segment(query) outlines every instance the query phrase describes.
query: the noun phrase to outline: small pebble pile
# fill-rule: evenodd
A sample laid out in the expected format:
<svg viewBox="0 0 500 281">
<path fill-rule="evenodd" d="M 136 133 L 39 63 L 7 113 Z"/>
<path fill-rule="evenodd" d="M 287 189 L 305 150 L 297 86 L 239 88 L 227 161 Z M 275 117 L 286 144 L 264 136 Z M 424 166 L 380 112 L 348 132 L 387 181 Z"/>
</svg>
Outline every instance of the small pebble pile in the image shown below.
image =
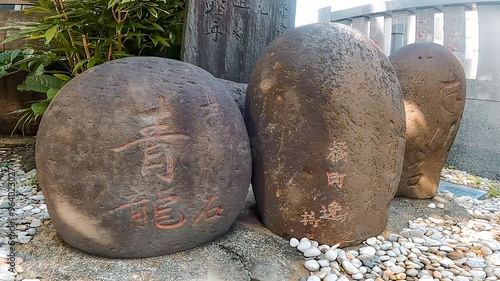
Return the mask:
<svg viewBox="0 0 500 281">
<path fill-rule="evenodd" d="M 459 222 L 448 216 L 441 219 L 430 217 L 409 222 L 409 227 L 404 229 L 398 234 L 389 234 L 387 239 L 381 236 L 370 238 L 363 242 L 364 246 L 356 250 L 346 251 L 335 246 L 319 245 L 318 242 L 303 238 L 299 241 L 293 237 L 290 241 L 290 245 L 303 253 L 306 260 L 304 264 L 305 268 L 309 270 L 311 275 L 300 281 L 326 281 L 365 280 L 369 281 L 396 280 L 464 281 L 469 280 L 500 280 L 500 227 L 499 223 L 500 215 L 500 198 L 492 198 L 484 200 L 477 200 L 466 197 L 454 197 L 453 193 L 443 192 L 443 196 L 454 199 L 471 213 L 473 220 Z M 428 208 L 436 208 L 438 204 L 430 204 Z"/>
<path fill-rule="evenodd" d="M 16 226 L 14 233 L 15 235 L 14 242 L 17 244 L 24 244 L 30 242 L 40 226 L 46 221 L 50 219 L 44 199 L 43 192 L 39 191 L 36 182 L 36 169 L 25 173 L 21 168 L 21 156 L 25 149 L 5 149 L 0 149 L 0 239 L 0 280 L 15 280 L 15 274 L 9 271 L 10 266 L 7 262 L 8 255 L 10 252 L 9 238 L 10 230 L 8 229 L 9 209 L 9 201 L 7 197 L 9 190 L 9 181 L 14 184 L 16 196 L 15 197 L 15 216 L 10 218 Z M 23 272 L 22 264 L 23 260 L 18 255 L 16 258 L 16 272 L 19 273 Z"/>
</svg>

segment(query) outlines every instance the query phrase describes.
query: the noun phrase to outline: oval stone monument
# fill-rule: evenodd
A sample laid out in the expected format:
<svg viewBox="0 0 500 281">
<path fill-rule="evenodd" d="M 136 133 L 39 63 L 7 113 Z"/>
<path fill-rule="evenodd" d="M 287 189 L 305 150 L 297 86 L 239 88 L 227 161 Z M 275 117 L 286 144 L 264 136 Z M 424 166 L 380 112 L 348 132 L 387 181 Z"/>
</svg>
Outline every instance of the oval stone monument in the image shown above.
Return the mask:
<svg viewBox="0 0 500 281">
<path fill-rule="evenodd" d="M 453 53 L 443 46 L 433 43 L 416 43 L 405 46 L 393 54 L 389 58 L 397 73 L 403 91 L 406 114 L 406 148 L 403 169 L 397 195 L 412 198 L 431 198 L 435 196 L 439 184 L 441 171 L 446 161 L 448 154 L 459 128 L 466 99 L 466 79 L 464 70 L 460 61 Z"/>
<path fill-rule="evenodd" d="M 134 258 L 158 256 L 188 249 L 212 240 L 228 230 L 243 207 L 251 177 L 251 162 L 248 138 L 243 120 L 236 104 L 225 88 L 212 75 L 198 67 L 182 62 L 160 58 L 134 57 L 112 61 L 93 68 L 77 76 L 63 88 L 50 105 L 38 131 L 36 149 L 37 171 L 54 227 L 66 243 L 85 252 L 112 258 Z"/>
<path fill-rule="evenodd" d="M 402 94 L 395 72 L 387 58 L 373 42 L 356 30 L 341 24 L 323 23 L 299 27 L 285 33 L 271 44 L 258 61 L 248 86 L 246 101 L 245 121 L 249 132 L 253 156 L 253 168 L 252 183 L 259 212 L 266 227 L 285 238 L 295 238 L 308 237 L 327 244 L 353 245 L 371 236 L 380 234 L 386 226 L 389 204 L 396 191 L 402 167 L 405 142 L 405 120 Z"/>
</svg>

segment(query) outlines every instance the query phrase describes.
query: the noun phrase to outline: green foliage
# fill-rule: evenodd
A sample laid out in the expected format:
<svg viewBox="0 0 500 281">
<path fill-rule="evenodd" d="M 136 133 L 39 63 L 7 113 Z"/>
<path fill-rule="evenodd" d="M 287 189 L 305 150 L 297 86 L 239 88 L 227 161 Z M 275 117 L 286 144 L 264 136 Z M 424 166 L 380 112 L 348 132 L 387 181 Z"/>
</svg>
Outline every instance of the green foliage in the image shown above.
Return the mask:
<svg viewBox="0 0 500 281">
<path fill-rule="evenodd" d="M 16 26 L 2 29 L 16 30 L 19 32 L 5 39 L 2 44 L 22 39 L 27 42 L 23 50 L 14 50 L 0 53 L 0 78 L 21 71 L 28 72 L 27 79 L 17 88 L 22 91 L 33 91 L 43 93 L 48 97 L 32 104 L 31 108 L 19 110 L 13 113 L 22 115 L 18 126 L 35 121 L 43 115 L 47 107 L 62 86 L 78 74 L 94 66 L 112 60 L 129 56 L 160 56 L 179 59 L 184 15 L 184 1 L 180 0 L 90 0 L 86 1 L 74 0 L 37 0 L 32 2 L 34 7 L 24 10 L 25 14 L 32 15 L 41 20 L 37 22 L 20 23 Z"/>
<path fill-rule="evenodd" d="M 483 182 L 483 180 L 482 178 L 471 175 L 469 175 L 465 178 L 470 181 L 470 185 L 472 185 L 474 187 L 480 187 Z"/>
<path fill-rule="evenodd" d="M 495 183 L 493 184 L 492 184 L 489 190 L 488 196 L 489 195 L 491 197 L 500 197 L 500 185 L 499 183 Z"/>
</svg>

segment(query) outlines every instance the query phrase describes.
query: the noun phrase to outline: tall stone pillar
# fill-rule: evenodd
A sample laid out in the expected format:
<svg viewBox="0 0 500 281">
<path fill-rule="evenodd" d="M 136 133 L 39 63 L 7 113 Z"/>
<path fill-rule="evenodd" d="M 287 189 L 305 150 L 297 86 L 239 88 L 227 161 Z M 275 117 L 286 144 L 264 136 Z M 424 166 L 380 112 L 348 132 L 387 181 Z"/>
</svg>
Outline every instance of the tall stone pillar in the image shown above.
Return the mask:
<svg viewBox="0 0 500 281">
<path fill-rule="evenodd" d="M 428 8 L 426 9 L 418 9 L 416 12 L 416 36 L 415 41 L 416 43 L 423 42 L 434 42 L 434 28 L 435 30 L 434 17 L 436 12 L 439 12 L 439 10 L 432 8 Z"/>
<path fill-rule="evenodd" d="M 479 50 L 478 67 L 476 79 L 468 79 L 467 84 L 467 100 L 462 124 L 456 140 L 450 152 L 448 163 L 464 170 L 472 172 L 478 175 L 492 179 L 500 180 L 500 148 L 499 144 L 500 136 L 500 125 L 498 117 L 500 110 L 500 68 L 500 57 L 498 53 L 500 49 L 500 5 L 485 5 L 477 4 L 479 31 Z"/>
<path fill-rule="evenodd" d="M 358 30 L 364 34 L 368 36 L 369 36 L 370 28 L 370 18 L 363 16 L 361 17 L 359 17 L 353 18 L 352 23 L 352 27 Z"/>
<path fill-rule="evenodd" d="M 398 50 L 403 46 L 407 45 L 408 41 L 408 34 L 409 16 L 413 14 L 408 11 L 402 11 L 400 12 L 394 12 L 392 16 L 392 23 L 391 54 Z"/>
<path fill-rule="evenodd" d="M 370 39 L 372 39 L 375 43 L 377 45 L 383 50 L 385 49 L 385 43 L 386 45 L 385 36 L 385 17 L 386 16 L 383 15 L 379 16 L 374 16 L 370 18 Z"/>
<path fill-rule="evenodd" d="M 329 6 L 318 10 L 318 22 L 330 22 L 331 20 L 331 6 Z"/>
<path fill-rule="evenodd" d="M 188 0 L 187 5 L 187 14 L 185 26 L 182 54 L 182 59 L 187 62 L 199 66 L 217 77 L 238 82 L 247 82 L 259 55 L 272 41 L 287 30 L 293 28 L 295 20 L 296 0 L 278 0 L 274 1 L 260 0 Z"/>
<path fill-rule="evenodd" d="M 500 57 L 499 53 L 500 49 L 500 5 L 477 5 L 479 25 L 479 55 L 478 62 L 477 79 L 482 80 L 486 78 L 489 80 L 497 82 L 500 87 Z M 496 90 L 497 97 L 500 97 L 500 93 Z"/>
<path fill-rule="evenodd" d="M 451 6 L 443 8 L 444 20 L 444 46 L 450 50 L 464 63 L 465 59 L 466 33 L 466 27 L 465 12 L 468 8 L 462 5 L 460 6 Z"/>
</svg>

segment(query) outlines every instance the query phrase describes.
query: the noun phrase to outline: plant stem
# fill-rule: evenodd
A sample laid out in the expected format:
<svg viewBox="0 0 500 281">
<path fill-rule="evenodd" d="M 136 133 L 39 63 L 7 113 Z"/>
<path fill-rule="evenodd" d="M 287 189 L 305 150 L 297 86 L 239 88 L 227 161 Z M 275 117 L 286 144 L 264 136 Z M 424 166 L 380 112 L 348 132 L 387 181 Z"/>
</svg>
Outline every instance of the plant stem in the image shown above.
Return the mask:
<svg viewBox="0 0 500 281">
<path fill-rule="evenodd" d="M 111 61 L 112 50 L 113 44 L 111 43 L 109 47 L 108 56 L 108 62 Z"/>
<path fill-rule="evenodd" d="M 90 60 L 91 58 L 91 57 L 88 44 L 86 38 L 87 37 L 83 34 L 82 33 L 82 38 L 83 44 L 87 59 Z"/>
<path fill-rule="evenodd" d="M 58 3 L 60 7 L 62 12 L 64 13 L 64 7 L 63 0 L 53 0 L 53 1 L 55 5 L 56 11 L 59 15 Z M 76 45 L 74 42 L 74 40 L 71 32 L 68 28 L 67 31 L 69 38 L 71 42 L 72 47 L 76 49 Z M 72 68 L 76 65 L 74 60 L 71 56 L 70 58 L 67 52 L 66 53 L 67 57 L 71 67 Z M 79 54 L 77 53 L 76 52 L 76 57 L 77 63 L 81 61 L 81 58 Z M 64 17 L 66 21 L 69 21 L 69 19 L 65 13 L 64 16 Z M 85 69 L 82 66 L 81 71 L 82 69 L 82 73 Z"/>
<path fill-rule="evenodd" d="M 118 32 L 118 52 L 121 52 L 122 50 L 122 35 L 121 28 Z M 121 13 L 121 11 L 118 11 L 118 24 L 122 22 Z"/>
</svg>

